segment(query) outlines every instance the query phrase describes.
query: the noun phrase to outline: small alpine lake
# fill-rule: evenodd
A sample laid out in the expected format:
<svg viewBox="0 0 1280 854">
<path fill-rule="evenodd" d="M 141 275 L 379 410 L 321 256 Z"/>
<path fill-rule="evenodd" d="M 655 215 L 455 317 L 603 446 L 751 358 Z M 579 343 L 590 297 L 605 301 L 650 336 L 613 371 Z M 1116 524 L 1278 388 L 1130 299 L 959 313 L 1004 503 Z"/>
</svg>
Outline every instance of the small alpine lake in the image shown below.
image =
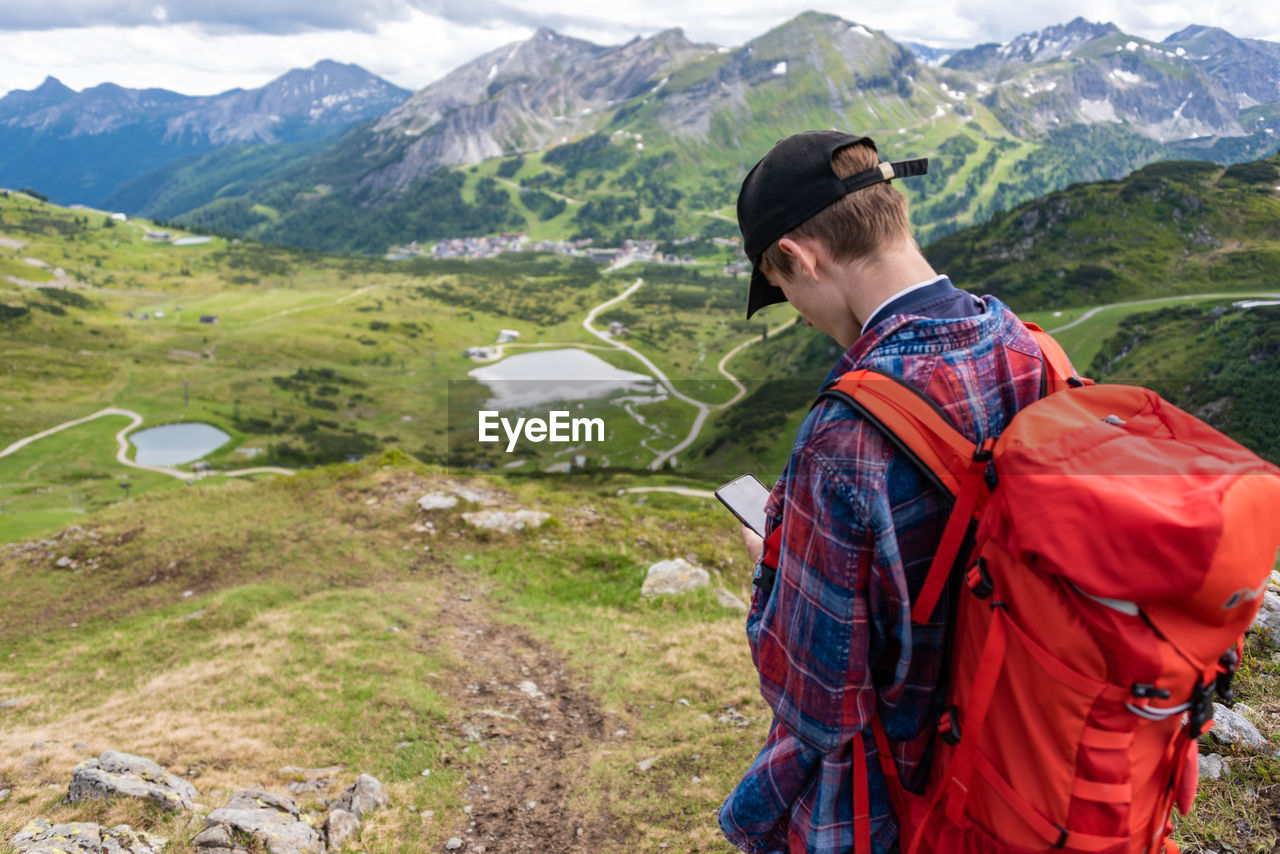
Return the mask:
<svg viewBox="0 0 1280 854">
<path fill-rule="evenodd" d="M 617 368 L 592 353 L 576 348 L 565 348 L 524 353 L 507 357 L 495 363 L 470 371 L 469 376 L 487 386 L 493 394 L 490 404 L 499 408 L 522 408 L 538 406 L 557 401 L 577 401 L 605 397 L 620 391 L 653 390 L 653 377 Z"/>
<path fill-rule="evenodd" d="M 230 440 L 229 434 L 209 424 L 198 422 L 179 422 L 143 429 L 129 435 L 128 439 L 136 448 L 135 462 L 148 465 L 173 465 L 195 461 L 214 451 Z"/>
</svg>

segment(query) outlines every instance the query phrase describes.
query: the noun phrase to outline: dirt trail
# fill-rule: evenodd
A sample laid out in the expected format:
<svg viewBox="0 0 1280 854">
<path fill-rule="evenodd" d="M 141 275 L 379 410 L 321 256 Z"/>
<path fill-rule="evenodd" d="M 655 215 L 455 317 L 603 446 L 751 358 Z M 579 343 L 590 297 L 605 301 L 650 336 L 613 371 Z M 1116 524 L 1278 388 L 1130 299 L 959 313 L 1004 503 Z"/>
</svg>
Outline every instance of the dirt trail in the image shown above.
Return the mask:
<svg viewBox="0 0 1280 854">
<path fill-rule="evenodd" d="M 464 839 L 462 851 L 510 852 L 519 851 L 595 852 L 613 838 L 614 825 L 603 802 L 586 814 L 568 803 L 573 785 L 586 779 L 593 747 L 606 741 L 607 723 L 600 705 L 573 673 L 566 670 L 563 658 L 537 641 L 519 626 L 492 621 L 478 586 L 460 578 L 453 581 L 438 620 L 445 629 L 440 635 L 468 665 L 448 692 L 455 707 L 450 723 L 465 740 L 485 747 L 485 763 L 465 775 L 464 802 L 472 807 L 461 824 L 446 827 L 447 835 Z"/>
</svg>

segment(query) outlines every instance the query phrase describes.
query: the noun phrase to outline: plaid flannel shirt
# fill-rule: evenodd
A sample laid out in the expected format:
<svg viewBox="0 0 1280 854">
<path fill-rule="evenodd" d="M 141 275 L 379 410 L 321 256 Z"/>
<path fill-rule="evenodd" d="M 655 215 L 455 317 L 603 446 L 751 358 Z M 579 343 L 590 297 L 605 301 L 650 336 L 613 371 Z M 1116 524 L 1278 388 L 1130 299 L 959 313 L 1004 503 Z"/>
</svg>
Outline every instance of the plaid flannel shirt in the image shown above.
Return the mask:
<svg viewBox="0 0 1280 854">
<path fill-rule="evenodd" d="M 755 854 L 789 851 L 833 854 L 853 849 L 852 738 L 863 738 L 867 752 L 873 852 L 891 851 L 898 829 L 868 723 L 877 712 L 890 738 L 901 780 L 915 791 L 926 783 L 932 738 L 945 696 L 940 687 L 950 603 L 945 595 L 927 626 L 910 623 L 910 602 L 922 583 L 949 512 L 949 504 L 876 429 L 839 401 L 824 399 L 813 408 L 799 429 L 790 460 L 768 500 L 766 532 L 783 525 L 782 546 L 771 596 L 764 602 L 755 588 L 746 629 L 763 696 L 775 713 L 764 747 L 719 812 L 720 828 L 737 848 Z M 984 313 L 958 320 L 895 314 L 876 321 L 832 368 L 827 383 L 856 368 L 875 368 L 896 374 L 937 402 L 962 432 L 975 442 L 998 434 L 1016 411 L 1039 397 L 1040 349 L 1015 315 L 1000 300 L 987 296 Z"/>
</svg>

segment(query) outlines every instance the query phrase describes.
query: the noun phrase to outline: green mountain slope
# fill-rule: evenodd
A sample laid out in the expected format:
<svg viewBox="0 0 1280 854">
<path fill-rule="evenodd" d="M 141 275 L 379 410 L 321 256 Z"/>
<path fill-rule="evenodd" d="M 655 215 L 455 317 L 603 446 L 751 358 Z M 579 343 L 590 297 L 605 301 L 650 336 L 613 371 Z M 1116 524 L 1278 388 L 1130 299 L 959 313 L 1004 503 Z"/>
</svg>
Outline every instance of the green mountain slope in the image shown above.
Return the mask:
<svg viewBox="0 0 1280 854">
<path fill-rule="evenodd" d="M 1280 463 L 1280 371 L 1280 299 L 1256 305 L 1243 301 L 1240 306 L 1181 306 L 1133 315 L 1123 321 L 1120 330 L 1105 344 L 1091 366 L 1091 374 L 1101 381 L 1138 384 L 1151 387 L 1167 399 L 1203 419 L 1265 458 Z"/>
<path fill-rule="evenodd" d="M 991 291 L 1020 311 L 1081 306 L 1166 295 L 1276 287 L 1280 260 L 1280 155 L 1226 168 L 1205 162 L 1169 161 L 1151 164 L 1123 180 L 1078 184 L 1014 208 L 977 227 L 940 239 L 926 251 L 935 266 L 969 288 Z"/>
<path fill-rule="evenodd" d="M 636 265 L 609 274 L 591 259 L 525 252 L 484 261 L 423 259 L 406 263 L 332 256 L 217 237 L 204 244 L 147 239 L 152 222 L 116 222 L 100 212 L 70 211 L 16 194 L 0 194 L 0 372 L 7 392 L 0 406 L 0 539 L 36 534 L 124 496 L 177 486 L 201 473 L 184 464 L 160 473 L 127 468 L 116 459 L 115 433 L 130 426 L 130 414 L 116 411 L 7 451 L 26 437 L 109 408 L 134 412 L 149 426 L 181 421 L 207 422 L 229 434 L 227 443 L 203 458 L 214 474 L 267 465 L 297 469 L 398 448 L 432 462 L 526 467 L 533 472 L 583 457 L 582 465 L 642 471 L 692 431 L 696 406 L 662 395 L 628 404 L 590 400 L 581 416 L 605 418 L 608 435 L 588 449 L 524 443 L 514 452 L 476 444 L 476 413 L 487 396 L 468 375 L 482 363 L 463 354 L 470 347 L 491 347 L 500 330 L 515 329 L 521 337 L 504 345 L 509 354 L 576 348 L 614 367 L 650 375 L 656 366 L 694 400 L 720 408 L 736 391 L 718 366 L 731 350 L 741 351 L 728 366 L 747 383 L 790 376 L 786 337 L 758 344 L 761 333 L 787 320 L 776 311 L 770 320 L 741 318 L 745 278 L 722 275 L 718 269 Z M 635 292 L 596 317 L 595 329 L 615 321 L 632 326 L 626 342 L 652 361 L 646 364 L 582 328 L 589 310 L 635 286 Z M 724 482 L 739 459 L 693 457 L 681 452 L 678 469 Z"/>
</svg>

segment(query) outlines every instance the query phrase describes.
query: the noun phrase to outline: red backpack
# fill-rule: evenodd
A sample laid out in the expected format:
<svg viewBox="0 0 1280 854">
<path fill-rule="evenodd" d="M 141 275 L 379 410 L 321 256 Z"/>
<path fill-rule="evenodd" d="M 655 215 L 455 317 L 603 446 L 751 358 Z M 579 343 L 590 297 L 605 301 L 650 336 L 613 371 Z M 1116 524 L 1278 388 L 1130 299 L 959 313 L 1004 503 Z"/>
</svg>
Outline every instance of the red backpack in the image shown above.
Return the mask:
<svg viewBox="0 0 1280 854">
<path fill-rule="evenodd" d="M 939 722 L 929 783 L 923 795 L 911 794 L 899 784 L 891 746 L 877 717 L 872 722 L 881 764 L 894 798 L 902 852 L 1009 854 L 1050 851 L 1136 854 L 1178 851 L 1168 836 L 1174 804 L 1186 815 L 1194 801 L 1198 772 L 1197 739 L 1212 723 L 1214 689 L 1226 694 L 1280 545 L 1280 469 L 1145 388 L 1081 381 L 1056 341 L 1029 323 L 1044 355 L 1047 395 L 1018 412 L 1000 436 L 975 448 L 931 401 L 896 378 L 870 370 L 851 371 L 823 393 L 843 400 L 883 431 L 928 477 L 956 499 L 940 544 L 912 612 L 914 622 L 926 623 L 954 571 L 963 574 L 948 670 L 946 709 Z M 855 784 L 855 852 L 870 852 L 868 786 Z M 867 758 L 860 738 L 854 738 L 855 773 L 865 780 Z"/>
</svg>

